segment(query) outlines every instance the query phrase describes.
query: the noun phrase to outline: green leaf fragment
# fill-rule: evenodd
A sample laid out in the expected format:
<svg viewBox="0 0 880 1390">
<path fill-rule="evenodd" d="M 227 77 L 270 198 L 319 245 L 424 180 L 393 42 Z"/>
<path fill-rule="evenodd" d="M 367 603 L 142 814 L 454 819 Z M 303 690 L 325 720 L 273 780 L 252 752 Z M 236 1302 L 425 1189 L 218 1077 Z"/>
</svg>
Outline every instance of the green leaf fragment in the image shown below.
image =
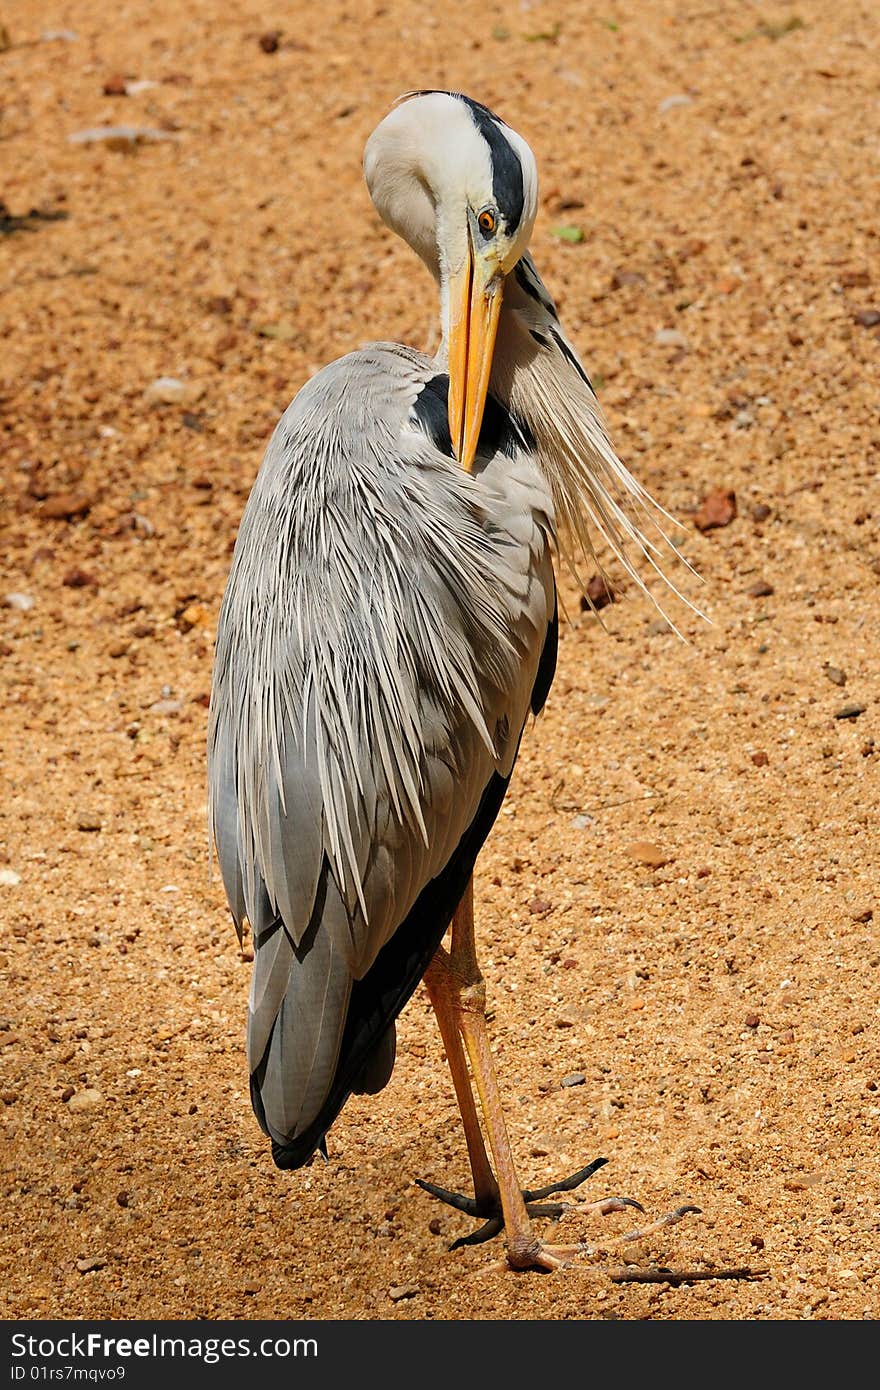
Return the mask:
<svg viewBox="0 0 880 1390">
<path fill-rule="evenodd" d="M 555 42 L 558 38 L 561 32 L 561 24 L 557 22 L 549 30 L 545 30 L 524 34 L 523 37 L 527 42 Z"/>
<path fill-rule="evenodd" d="M 561 225 L 551 229 L 551 234 L 560 240 L 568 243 L 575 244 L 581 243 L 584 239 L 584 232 L 580 227 L 572 225 Z"/>
</svg>

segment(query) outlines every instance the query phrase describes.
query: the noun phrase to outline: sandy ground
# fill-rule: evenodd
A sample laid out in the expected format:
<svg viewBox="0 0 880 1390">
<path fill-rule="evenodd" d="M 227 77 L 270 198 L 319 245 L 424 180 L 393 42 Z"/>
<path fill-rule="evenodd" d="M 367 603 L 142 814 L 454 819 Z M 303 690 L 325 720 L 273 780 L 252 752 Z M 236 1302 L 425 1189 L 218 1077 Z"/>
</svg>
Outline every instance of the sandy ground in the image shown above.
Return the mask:
<svg viewBox="0 0 880 1390">
<path fill-rule="evenodd" d="M 880 469 L 879 14 L 868 0 L 782 4 L 454 3 L 194 4 L 3 0 L 8 45 L 0 54 L 0 417 L 2 432 L 0 917 L 3 1205 L 0 1304 L 7 1317 L 859 1319 L 880 1313 L 880 963 L 877 828 L 880 797 Z M 364 138 L 403 89 L 455 86 L 493 106 L 530 139 L 544 180 L 533 254 L 594 377 L 622 456 L 684 525 L 683 551 L 703 578 L 687 587 L 712 622 L 672 605 L 685 645 L 631 585 L 598 624 L 569 584 L 558 678 L 544 716 L 527 736 L 511 794 L 478 866 L 478 930 L 512 1138 L 525 1183 L 546 1183 L 600 1154 L 610 1161 L 589 1195 L 630 1194 L 654 1217 L 686 1202 L 702 1210 L 644 1242 L 623 1243 L 633 1215 L 567 1216 L 556 1234 L 591 1247 L 567 1273 L 514 1275 L 499 1266 L 500 1246 L 447 1252 L 468 1219 L 430 1202 L 414 1177 L 465 1186 L 468 1166 L 434 1020 L 420 992 L 402 1016 L 396 1074 L 380 1098 L 351 1101 L 330 1135 L 331 1158 L 293 1175 L 276 1172 L 249 1106 L 243 1036 L 248 975 L 205 844 L 204 740 L 215 622 L 240 512 L 276 416 L 316 367 L 371 338 L 436 341 L 435 290 L 413 256 L 376 222 L 359 171 Z M 764 1278 L 663 1286 L 613 1283 L 612 1273 L 653 1268 L 766 1270 Z M 122 148 L 70 142 L 75 132 L 112 124 L 146 128 L 162 137 Z M 736 492 L 737 517 L 702 533 L 693 514 L 713 487 Z M 185 383 L 177 402 L 150 404 L 144 392 L 163 375 Z"/>
</svg>

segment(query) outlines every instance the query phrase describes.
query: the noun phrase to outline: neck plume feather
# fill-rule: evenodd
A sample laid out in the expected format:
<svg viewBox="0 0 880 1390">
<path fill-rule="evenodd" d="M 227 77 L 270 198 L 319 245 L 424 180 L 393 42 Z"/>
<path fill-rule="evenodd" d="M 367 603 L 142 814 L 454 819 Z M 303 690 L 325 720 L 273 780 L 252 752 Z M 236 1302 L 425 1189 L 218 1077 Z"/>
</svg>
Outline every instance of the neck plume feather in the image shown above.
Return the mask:
<svg viewBox="0 0 880 1390">
<path fill-rule="evenodd" d="M 600 549 L 606 549 L 652 602 L 661 606 L 646 583 L 645 570 L 653 571 L 690 609 L 694 607 L 665 573 L 668 565 L 684 562 L 665 528 L 679 526 L 620 461 L 611 442 L 600 405 L 571 345 L 564 337 L 551 300 L 529 258 L 525 289 L 517 277 L 508 276 L 490 389 L 535 436 L 540 464 L 552 488 L 560 553 L 576 581 L 583 587 L 585 565 L 606 573 Z"/>
</svg>

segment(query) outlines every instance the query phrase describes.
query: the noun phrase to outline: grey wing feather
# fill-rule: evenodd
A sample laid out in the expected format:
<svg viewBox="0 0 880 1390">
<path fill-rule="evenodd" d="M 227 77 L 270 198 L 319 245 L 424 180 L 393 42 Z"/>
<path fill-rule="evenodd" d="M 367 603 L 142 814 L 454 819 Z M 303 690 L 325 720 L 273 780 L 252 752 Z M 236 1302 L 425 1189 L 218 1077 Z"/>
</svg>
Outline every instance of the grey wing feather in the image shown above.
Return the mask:
<svg viewBox="0 0 880 1390">
<path fill-rule="evenodd" d="M 211 826 L 225 889 L 238 936 L 242 941 L 242 926 L 247 913 L 242 870 L 242 858 L 239 848 L 239 815 L 234 744 L 227 728 L 215 720 L 213 734 L 211 789 Z"/>
<path fill-rule="evenodd" d="M 254 1083 L 251 1094 L 258 1095 L 264 1126 L 272 1138 L 281 1143 L 305 1128 L 320 1108 L 338 1056 L 352 982 L 344 959 L 336 948 L 332 932 L 316 931 L 307 951 L 297 951 L 281 923 L 276 931 L 255 953 L 248 1032 L 248 1059 Z M 340 911 L 342 902 L 331 879 L 327 886 L 327 912 Z"/>
<path fill-rule="evenodd" d="M 493 773 L 510 774 L 555 599 L 550 551 L 553 529 L 551 500 L 532 456 L 482 459 L 474 477 L 467 475 L 412 424 L 410 407 L 437 366 L 405 349 L 379 345 L 333 364 L 303 388 L 278 425 L 244 515 L 219 623 L 209 750 L 210 815 L 229 903 L 239 923 L 244 908 L 254 930 L 256 948 L 247 1045 L 258 1116 L 279 1143 L 305 1130 L 318 1113 L 336 1069 L 352 983 L 365 975 L 426 884 L 442 870 L 468 828 Z M 358 1088 L 378 1089 L 393 1063 L 393 1023 Z"/>
</svg>

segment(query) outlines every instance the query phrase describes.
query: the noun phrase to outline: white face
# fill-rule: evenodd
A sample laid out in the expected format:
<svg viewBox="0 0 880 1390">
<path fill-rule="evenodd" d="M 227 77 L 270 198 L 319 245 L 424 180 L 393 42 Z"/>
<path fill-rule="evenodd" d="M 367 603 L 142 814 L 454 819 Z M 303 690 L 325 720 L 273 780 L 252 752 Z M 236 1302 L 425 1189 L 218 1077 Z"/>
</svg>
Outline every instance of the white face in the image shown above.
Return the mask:
<svg viewBox="0 0 880 1390">
<path fill-rule="evenodd" d="M 381 219 L 409 243 L 439 280 L 456 273 L 471 252 L 497 273 L 507 274 L 526 250 L 537 210 L 537 173 L 533 154 L 523 139 L 478 104 L 444 92 L 431 92 L 404 99 L 379 125 L 368 141 L 364 161 L 365 178 Z"/>
</svg>

